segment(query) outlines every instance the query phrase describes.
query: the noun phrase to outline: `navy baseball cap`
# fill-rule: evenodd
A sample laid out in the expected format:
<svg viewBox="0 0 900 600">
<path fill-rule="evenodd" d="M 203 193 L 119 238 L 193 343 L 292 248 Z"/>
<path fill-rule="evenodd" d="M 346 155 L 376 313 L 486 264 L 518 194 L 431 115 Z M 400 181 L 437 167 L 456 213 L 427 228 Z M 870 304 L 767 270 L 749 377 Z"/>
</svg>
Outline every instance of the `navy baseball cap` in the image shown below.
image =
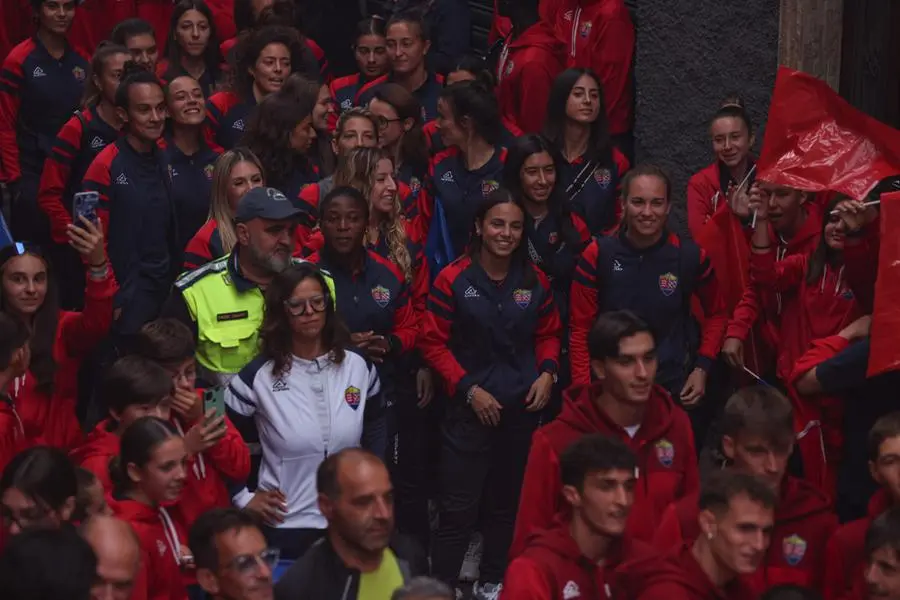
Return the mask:
<svg viewBox="0 0 900 600">
<path fill-rule="evenodd" d="M 285 220 L 298 218 L 302 211 L 298 208 L 281 192 L 275 188 L 259 187 L 250 190 L 239 200 L 235 216 L 235 222 L 246 222 L 258 218 L 270 220 Z"/>
</svg>

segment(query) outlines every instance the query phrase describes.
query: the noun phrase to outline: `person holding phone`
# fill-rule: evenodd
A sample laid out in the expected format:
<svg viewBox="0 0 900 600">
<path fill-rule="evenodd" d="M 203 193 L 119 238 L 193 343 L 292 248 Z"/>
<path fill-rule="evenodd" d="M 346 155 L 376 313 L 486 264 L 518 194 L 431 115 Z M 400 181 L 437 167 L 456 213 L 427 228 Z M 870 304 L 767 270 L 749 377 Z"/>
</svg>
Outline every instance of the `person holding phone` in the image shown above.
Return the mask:
<svg viewBox="0 0 900 600">
<path fill-rule="evenodd" d="M 135 352 L 163 367 L 172 376 L 171 412 L 170 421 L 184 437 L 187 451 L 191 461 L 184 492 L 179 503 L 179 511 L 185 524 L 189 525 L 208 509 L 231 506 L 231 498 L 225 482 L 246 481 L 250 471 L 250 451 L 240 434 L 225 414 L 224 387 L 196 389 L 196 345 L 190 329 L 176 319 L 161 318 L 142 326 L 134 344 Z"/>
<path fill-rule="evenodd" d="M 230 381 L 226 393 L 226 405 L 236 414 L 253 419 L 259 433 L 262 455 L 256 490 L 244 488 L 233 497 L 234 505 L 256 511 L 266 522 L 263 530 L 270 545 L 281 548 L 283 558 L 296 559 L 323 535 L 327 524 L 318 507 L 314 482 L 318 467 L 326 457 L 344 448 L 362 446 L 383 457 L 386 449 L 385 408 L 377 368 L 362 352 L 351 346 L 350 335 L 336 311 L 329 283 L 319 268 L 307 262 L 289 267 L 277 275 L 266 289 L 265 317 L 260 331 L 261 353 Z"/>
</svg>

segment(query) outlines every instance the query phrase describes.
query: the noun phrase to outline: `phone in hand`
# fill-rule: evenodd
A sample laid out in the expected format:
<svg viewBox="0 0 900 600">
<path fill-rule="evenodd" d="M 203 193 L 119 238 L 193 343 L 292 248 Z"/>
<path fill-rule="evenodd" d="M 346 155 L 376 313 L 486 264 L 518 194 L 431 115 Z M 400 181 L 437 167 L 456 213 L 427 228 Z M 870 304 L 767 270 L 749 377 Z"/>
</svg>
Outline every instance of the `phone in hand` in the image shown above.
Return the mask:
<svg viewBox="0 0 900 600">
<path fill-rule="evenodd" d="M 204 414 L 208 414 L 209 412 L 214 410 L 215 414 L 209 418 L 213 420 L 225 415 L 225 392 L 224 387 L 217 386 L 212 388 L 208 388 L 204 390 L 203 394 Z"/>
<path fill-rule="evenodd" d="M 95 191 L 88 191 L 86 192 L 79 192 L 74 195 L 73 200 L 73 208 L 72 212 L 74 225 L 83 227 L 79 217 L 83 216 L 94 224 L 98 223 L 98 218 L 96 210 L 99 203 L 99 193 Z"/>
</svg>

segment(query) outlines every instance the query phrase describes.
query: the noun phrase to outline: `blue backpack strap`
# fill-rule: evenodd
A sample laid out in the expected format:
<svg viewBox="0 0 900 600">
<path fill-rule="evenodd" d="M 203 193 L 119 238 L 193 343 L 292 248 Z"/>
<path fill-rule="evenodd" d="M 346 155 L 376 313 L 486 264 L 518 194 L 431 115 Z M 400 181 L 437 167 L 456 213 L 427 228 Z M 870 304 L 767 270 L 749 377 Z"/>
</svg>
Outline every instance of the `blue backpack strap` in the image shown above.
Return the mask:
<svg viewBox="0 0 900 600">
<path fill-rule="evenodd" d="M 453 246 L 443 206 L 439 198 L 434 197 L 433 212 L 425 247 L 425 254 L 428 260 L 432 282 L 442 269 L 457 258 Z"/>
</svg>

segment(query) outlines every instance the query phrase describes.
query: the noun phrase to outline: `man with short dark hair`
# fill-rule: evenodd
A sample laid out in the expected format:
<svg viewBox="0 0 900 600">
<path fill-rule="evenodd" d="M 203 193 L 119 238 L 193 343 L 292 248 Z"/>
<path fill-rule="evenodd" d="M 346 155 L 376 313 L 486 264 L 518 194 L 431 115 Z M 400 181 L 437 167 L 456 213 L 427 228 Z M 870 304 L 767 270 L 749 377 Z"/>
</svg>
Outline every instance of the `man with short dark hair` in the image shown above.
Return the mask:
<svg viewBox="0 0 900 600">
<path fill-rule="evenodd" d="M 684 545 L 675 553 L 668 556 L 666 562 L 668 569 L 640 596 L 641 600 L 707 600 L 711 599 L 748 600 L 759 598 L 743 578 L 754 573 L 764 560 L 774 525 L 775 494 L 765 482 L 749 474 L 731 470 L 725 470 L 713 474 L 704 484 L 699 500 L 700 511 L 698 517 L 700 534 L 694 542 Z"/>
<path fill-rule="evenodd" d="M 828 497 L 807 481 L 787 475 L 788 461 L 794 447 L 793 410 L 790 402 L 783 394 L 768 386 L 742 388 L 728 399 L 720 420 L 722 433 L 721 448 L 725 463 L 730 469 L 754 475 L 767 485 L 779 497 L 773 539 L 762 566 L 754 576 L 747 578 L 748 585 L 760 595 L 772 587 L 783 584 L 796 584 L 818 589 L 822 583 L 826 542 L 837 527 L 837 520 Z M 696 492 L 668 507 L 654 536 L 654 545 L 661 551 L 666 551 L 694 541 L 700 533 L 698 499 Z"/>
<path fill-rule="evenodd" d="M 648 324 L 629 311 L 613 311 L 600 315 L 589 336 L 591 367 L 599 381 L 591 386 L 570 388 L 567 392 L 562 411 L 557 419 L 534 433 L 521 494 L 511 553 L 513 558 L 523 550 L 526 538 L 533 532 L 550 527 L 556 514 L 567 510 L 562 493 L 559 458 L 567 447 L 585 434 L 602 433 L 622 440 L 637 456 L 641 469 L 628 531 L 640 540 L 649 541 L 666 506 L 695 491 L 699 485 L 696 454 L 690 422 L 684 410 L 676 405 L 664 389 L 653 384 L 657 366 L 656 343 Z"/>
<path fill-rule="evenodd" d="M 393 489 L 387 469 L 381 459 L 371 452 L 356 448 L 348 448 L 329 456 L 319 466 L 316 478 L 319 507 L 328 524 L 325 537 L 314 544 L 284 575 L 275 587 L 275 600 L 328 600 L 338 597 L 348 600 L 390 597 L 391 593 L 414 576 L 427 573 L 428 567 L 424 554 L 412 542 L 394 534 Z"/>
<path fill-rule="evenodd" d="M 503 587 L 503 597 L 515 600 L 543 600 L 551 598 L 581 598 L 585 600 L 600 600 L 604 598 L 634 598 L 660 567 L 660 560 L 652 548 L 626 534 L 626 524 L 635 497 L 637 462 L 635 455 L 623 441 L 600 434 L 590 434 L 569 445 L 560 458 L 562 493 L 571 513 L 570 519 L 560 519 L 553 528 L 532 536 L 524 552 L 509 565 Z"/>
<path fill-rule="evenodd" d="M 864 576 L 866 593 L 861 590 L 857 590 L 856 597 L 869 599 L 890 600 L 900 600 L 900 508 L 892 508 L 874 520 L 866 533 L 865 546 L 866 567 Z"/>
<path fill-rule="evenodd" d="M 81 528 L 81 535 L 89 543 L 97 558 L 96 574 L 91 590 L 91 600 L 131 600 L 133 589 L 146 589 L 146 585 L 138 585 L 136 580 L 140 574 L 141 550 L 138 538 L 128 523 L 110 516 L 100 515 L 91 517 Z"/>
<path fill-rule="evenodd" d="M 197 570 L 197 582 L 215 600 L 271 600 L 273 593 L 272 575 L 279 558 L 279 550 L 268 547 L 264 536 L 254 516 L 235 508 L 218 508 L 201 515 L 192 526 L 189 537 L 189 546 L 192 550 Z"/>
</svg>

